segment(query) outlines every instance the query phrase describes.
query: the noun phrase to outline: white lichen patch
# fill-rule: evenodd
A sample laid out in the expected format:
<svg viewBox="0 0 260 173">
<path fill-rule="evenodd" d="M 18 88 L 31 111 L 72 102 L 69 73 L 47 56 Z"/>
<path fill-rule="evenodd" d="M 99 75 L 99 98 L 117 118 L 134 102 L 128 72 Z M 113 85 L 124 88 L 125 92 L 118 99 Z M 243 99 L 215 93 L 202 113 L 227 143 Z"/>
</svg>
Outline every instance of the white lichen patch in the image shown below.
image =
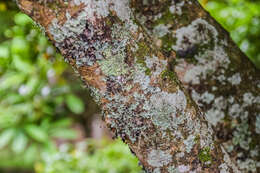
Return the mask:
<svg viewBox="0 0 260 173">
<path fill-rule="evenodd" d="M 189 171 L 190 169 L 190 167 L 185 165 L 180 165 L 178 166 L 178 170 L 180 173 L 184 173 Z"/>
<path fill-rule="evenodd" d="M 215 147 L 211 144 L 213 144 L 213 140 L 212 136 L 213 134 L 213 130 L 210 124 L 209 125 L 203 124 L 202 124 L 200 128 L 199 134 L 200 136 L 200 145 L 202 148 L 209 147 L 211 149 L 212 149 Z"/>
<path fill-rule="evenodd" d="M 220 75 L 216 77 L 215 76 L 216 80 L 217 80 L 222 84 L 224 85 L 226 82 L 226 76 L 222 74 Z"/>
<path fill-rule="evenodd" d="M 241 81 L 241 78 L 239 73 L 237 73 L 235 74 L 229 78 L 227 80 L 233 85 L 239 85 Z"/>
<path fill-rule="evenodd" d="M 159 109 L 163 108 L 166 104 L 167 105 L 171 106 L 175 113 L 177 110 L 181 111 L 185 110 L 187 103 L 186 97 L 184 93 L 180 90 L 179 90 L 175 93 L 168 93 L 163 91 L 157 94 L 152 96 L 151 98 L 151 102 L 154 108 Z"/>
<path fill-rule="evenodd" d="M 230 117 L 236 118 L 240 116 L 244 111 L 245 110 L 241 107 L 242 106 L 236 103 L 234 104 L 232 104 L 229 108 L 229 113 L 228 111 Z"/>
<path fill-rule="evenodd" d="M 230 62 L 226 53 L 222 47 L 221 46 L 217 46 L 213 49 L 215 50 L 206 50 L 205 52 L 201 53 L 201 52 L 197 55 L 195 55 L 195 59 L 199 62 L 194 66 L 193 66 L 188 70 L 186 72 L 184 76 L 184 81 L 188 83 L 197 84 L 199 84 L 201 79 L 206 79 L 207 75 L 216 71 L 216 70 L 220 65 L 224 67 L 225 68 L 227 68 Z"/>
<path fill-rule="evenodd" d="M 171 162 L 172 162 L 172 156 L 169 152 L 168 154 L 169 151 L 156 150 L 152 150 L 148 155 L 148 164 L 154 167 L 161 167 L 167 165 Z"/>
<path fill-rule="evenodd" d="M 238 169 L 237 165 L 234 164 L 231 159 L 227 152 L 225 151 L 224 147 L 221 146 L 221 149 L 224 155 L 224 158 L 223 159 L 225 163 L 225 165 L 232 169 L 233 170 L 229 170 L 231 171 L 229 172 L 240 173 L 242 172 Z"/>
<path fill-rule="evenodd" d="M 157 169 L 154 169 L 153 173 L 161 173 L 161 172 L 160 168 L 155 168 Z"/>
<path fill-rule="evenodd" d="M 195 172 L 191 171 L 190 172 L 190 167 L 185 165 L 179 165 L 178 167 L 172 166 L 168 168 L 168 172 L 171 173 L 196 173 L 196 170 Z"/>
<path fill-rule="evenodd" d="M 155 72 L 154 70 L 152 74 L 154 76 L 158 76 L 165 70 L 167 63 L 167 61 L 165 60 L 159 60 L 157 56 L 153 55 L 152 57 L 146 57 L 145 61 L 146 65 L 149 69 L 155 68 Z"/>
<path fill-rule="evenodd" d="M 258 82 L 257 87 L 260 88 L 260 82 Z"/>
<path fill-rule="evenodd" d="M 187 139 L 185 140 L 184 141 L 185 146 L 186 148 L 186 152 L 190 153 L 195 143 L 196 143 L 195 140 L 196 137 L 193 135 L 189 135 Z"/>
<path fill-rule="evenodd" d="M 243 96 L 243 98 L 244 104 L 248 105 L 252 105 L 250 104 L 254 103 L 254 97 L 252 93 L 245 93 Z"/>
<path fill-rule="evenodd" d="M 72 36 L 76 34 L 80 34 L 85 29 L 86 23 L 87 21 L 93 23 L 94 23 L 96 18 L 104 18 L 108 16 L 111 11 L 114 11 L 121 20 L 127 22 L 125 23 L 130 22 L 131 12 L 130 8 L 129 7 L 129 1 L 127 0 L 103 0 L 99 1 L 85 0 L 73 0 L 76 5 L 84 4 L 85 6 L 84 10 L 80 13 L 78 14 L 76 18 L 72 18 L 68 12 L 66 14 L 67 19 L 65 23 L 61 26 L 58 24 L 58 20 L 55 18 L 52 22 L 52 23 L 48 28 L 50 32 L 54 38 L 55 41 L 59 43 L 63 41 L 64 39 Z"/>
<path fill-rule="evenodd" d="M 173 14 L 182 15 L 182 9 L 185 3 L 185 1 L 183 1 L 176 3 L 174 0 L 172 4 L 169 8 L 170 12 Z"/>
<path fill-rule="evenodd" d="M 141 87 L 145 93 L 146 95 L 148 91 L 149 93 L 149 90 L 153 90 L 153 92 L 157 92 L 161 91 L 160 88 L 151 88 L 150 84 L 151 80 L 149 75 L 148 77 L 145 73 L 145 68 L 140 64 L 136 64 L 136 72 L 133 77 L 134 81 L 139 84 L 141 85 Z"/>
<path fill-rule="evenodd" d="M 87 12 L 88 12 L 88 19 L 90 19 L 96 17 L 107 17 L 110 12 L 110 11 L 114 11 L 117 15 L 122 21 L 125 21 L 130 19 L 131 13 L 129 6 L 129 1 L 127 0 L 103 0 L 99 1 L 85 0 L 74 0 L 74 2 L 76 5 L 85 4 Z"/>
<path fill-rule="evenodd" d="M 244 120 L 241 124 L 237 125 L 236 124 L 236 129 L 233 133 L 233 136 L 232 141 L 234 145 L 238 145 L 242 148 L 246 150 L 249 150 L 250 148 L 250 144 L 252 140 L 251 135 L 251 131 L 249 131 L 249 127 L 248 123 Z M 247 114 L 248 116 L 248 113 Z"/>
<path fill-rule="evenodd" d="M 250 155 L 253 159 L 253 157 L 257 157 L 260 153 L 258 152 L 260 151 L 258 146 L 254 147 L 256 148 L 250 150 Z"/>
<path fill-rule="evenodd" d="M 192 90 L 191 96 L 194 101 L 195 101 L 197 105 L 201 107 L 202 106 L 204 105 L 201 103 L 200 102 L 202 98 L 201 95 L 194 90 Z"/>
<path fill-rule="evenodd" d="M 214 126 L 216 126 L 225 116 L 224 110 L 226 109 L 227 105 L 226 101 L 225 100 L 223 96 L 215 98 L 215 96 L 207 91 L 205 93 L 201 94 L 200 94 L 193 90 L 191 95 L 193 99 L 194 100 L 195 100 L 198 105 L 201 106 L 205 105 L 206 104 L 201 104 L 201 102 L 204 103 L 208 104 L 208 105 L 212 103 L 214 99 L 214 103 L 211 109 L 207 110 L 205 114 L 206 116 L 207 121 Z"/>
<path fill-rule="evenodd" d="M 53 37 L 56 42 L 56 47 L 64 47 L 73 46 L 66 53 L 75 58 L 77 67 L 85 65 L 92 65 L 98 61 L 100 62 L 102 71 L 107 75 L 117 75 L 126 74 L 125 62 L 121 62 L 125 59 L 125 48 L 128 43 L 130 34 L 129 29 L 134 33 L 138 27 L 130 20 L 130 11 L 128 1 L 124 1 L 117 2 L 117 0 L 104 1 L 76 0 L 74 2 L 76 5 L 85 4 L 85 8 L 75 17 L 70 16 L 69 12 L 66 13 L 67 20 L 63 25 L 59 25 L 57 19 L 54 19 L 48 28 Z M 98 31 L 96 23 L 97 18 L 103 18 L 108 16 L 111 11 L 115 11 L 120 19 L 124 21 L 124 26 L 120 26 L 116 24 L 111 27 L 112 34 L 111 35 L 113 43 L 106 43 L 105 33 L 101 31 Z M 95 40 L 93 43 L 93 38 Z"/>
<path fill-rule="evenodd" d="M 225 115 L 224 112 L 219 110 L 220 109 L 213 108 L 209 110 L 206 112 L 206 117 L 207 121 L 213 125 L 214 126 L 216 126 L 218 123 L 219 122 L 223 119 Z"/>
<path fill-rule="evenodd" d="M 177 51 L 178 50 L 182 49 L 184 50 L 188 48 L 191 43 L 191 45 L 200 44 L 207 44 L 211 41 L 212 37 L 214 39 L 214 43 L 217 43 L 218 41 L 218 37 L 217 39 L 218 34 L 217 30 L 211 25 L 206 21 L 200 18 L 194 20 L 191 24 L 185 27 L 180 28 L 176 30 L 175 36 L 177 40 L 176 43 L 176 45 L 173 45 L 172 48 Z M 203 30 L 202 31 L 200 30 L 199 29 L 200 26 L 203 26 Z"/>
<path fill-rule="evenodd" d="M 229 169 L 226 163 L 222 163 L 218 168 L 220 169 L 220 173 L 230 173 Z"/>
<path fill-rule="evenodd" d="M 260 96 L 254 96 L 252 93 L 248 92 L 246 93 L 244 93 L 243 98 L 243 106 L 251 106 L 249 105 L 255 104 L 260 105 Z"/>
<path fill-rule="evenodd" d="M 184 116 L 175 117 L 177 113 L 181 113 L 185 110 L 187 103 L 186 97 L 184 93 L 180 90 L 179 90 L 175 93 L 169 93 L 162 91 L 160 93 L 152 95 L 150 99 L 153 109 L 154 112 L 151 112 L 152 118 L 153 123 L 162 129 L 166 130 L 167 129 L 174 129 L 178 128 L 178 125 L 183 123 L 183 122 L 185 118 Z"/>
<path fill-rule="evenodd" d="M 251 159 L 242 160 L 238 159 L 237 162 L 237 164 L 241 170 L 245 170 L 245 172 L 256 172 L 257 168 L 258 166 L 259 168 L 259 166 L 255 160 Z"/>
<path fill-rule="evenodd" d="M 164 36 L 170 32 L 169 30 L 169 26 L 167 26 L 163 24 L 161 24 L 157 25 L 155 28 L 154 26 L 153 33 L 154 35 L 160 38 Z"/>
<path fill-rule="evenodd" d="M 175 157 L 178 159 L 180 159 L 185 156 L 185 153 L 184 152 L 180 152 L 176 154 L 175 153 Z"/>
<path fill-rule="evenodd" d="M 260 134 L 260 115 L 259 115 L 257 116 L 256 117 L 255 128 L 255 132 L 258 134 Z"/>
<path fill-rule="evenodd" d="M 223 47 L 219 42 L 218 36 L 218 32 L 215 27 L 211 25 L 206 21 L 200 18 L 194 20 L 191 24 L 185 27 L 179 28 L 176 32 L 173 37 L 176 37 L 177 40 L 175 45 L 172 45 L 172 49 L 176 51 L 184 51 L 195 45 L 204 46 L 209 46 L 213 48 L 197 53 L 194 57 L 198 62 L 195 66 L 191 66 L 186 72 L 184 76 L 184 82 L 195 84 L 199 84 L 201 79 L 206 79 L 207 75 L 216 71 L 216 69 L 220 66 L 227 68 L 230 62 L 228 56 Z M 204 28 L 199 30 L 199 27 Z"/>
<path fill-rule="evenodd" d="M 215 97 L 214 94 L 210 93 L 207 91 L 201 95 L 200 100 L 201 101 L 206 103 L 209 104 L 213 101 Z"/>
<path fill-rule="evenodd" d="M 111 1 L 109 2 L 113 4 L 112 9 L 116 12 L 118 17 L 123 21 L 125 21 L 130 20 L 131 12 L 130 8 L 129 7 L 129 0 L 110 0 L 107 2 Z"/>
<path fill-rule="evenodd" d="M 59 43 L 63 42 L 65 39 L 66 38 L 71 37 L 75 37 L 80 33 L 82 33 L 85 28 L 86 24 L 86 21 L 87 13 L 83 12 L 78 15 L 77 18 L 72 18 L 68 12 L 66 14 L 67 19 L 65 23 L 62 26 L 58 24 L 58 20 L 55 18 L 52 22 L 48 29 L 51 34 L 56 42 Z"/>
</svg>

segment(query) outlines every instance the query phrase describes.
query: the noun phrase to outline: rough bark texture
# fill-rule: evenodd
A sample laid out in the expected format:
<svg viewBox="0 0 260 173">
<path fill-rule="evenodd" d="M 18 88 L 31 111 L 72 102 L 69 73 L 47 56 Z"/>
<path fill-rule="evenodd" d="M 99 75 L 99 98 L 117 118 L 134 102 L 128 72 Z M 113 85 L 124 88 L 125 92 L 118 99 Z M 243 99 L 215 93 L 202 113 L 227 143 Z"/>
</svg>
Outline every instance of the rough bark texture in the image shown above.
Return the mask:
<svg viewBox="0 0 260 173">
<path fill-rule="evenodd" d="M 94 96 L 102 109 L 105 121 L 115 135 L 122 138 L 139 159 L 146 172 L 163 173 L 186 172 L 258 172 L 260 165 L 259 159 L 260 115 L 260 81 L 259 72 L 230 39 L 228 35 L 201 7 L 196 1 L 163 0 L 43 0 L 18 0 L 19 8 L 35 20 L 62 54 L 67 62 L 71 64 L 87 86 L 91 88 Z"/>
<path fill-rule="evenodd" d="M 260 94 L 260 73 L 243 53 L 239 49 L 230 38 L 229 34 L 206 12 L 196 3 L 190 3 L 187 1 L 176 1 L 166 0 L 162 2 L 146 3 L 140 0 L 139 7 L 135 7 L 135 13 L 139 21 L 146 29 L 149 34 L 154 36 L 154 41 L 165 56 L 174 59 L 172 67 L 175 71 L 189 93 L 206 115 L 206 119 L 213 127 L 217 137 L 217 141 L 223 145 L 232 158 L 236 162 L 240 169 L 246 172 L 260 172 L 260 130 Z"/>
</svg>

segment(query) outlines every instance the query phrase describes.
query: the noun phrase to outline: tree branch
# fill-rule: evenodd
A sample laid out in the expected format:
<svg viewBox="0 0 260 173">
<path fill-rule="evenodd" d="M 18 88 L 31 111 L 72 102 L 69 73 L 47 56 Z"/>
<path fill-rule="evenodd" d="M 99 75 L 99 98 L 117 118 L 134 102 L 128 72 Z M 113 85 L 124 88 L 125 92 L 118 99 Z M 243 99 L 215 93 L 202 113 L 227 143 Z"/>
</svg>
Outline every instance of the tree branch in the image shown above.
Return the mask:
<svg viewBox="0 0 260 173">
<path fill-rule="evenodd" d="M 44 30 L 49 38 L 62 54 L 67 62 L 71 64 L 86 85 L 90 87 L 97 102 L 101 106 L 105 121 L 115 135 L 121 137 L 129 146 L 139 159 L 146 172 L 160 172 L 164 173 L 183 172 L 240 172 L 234 158 L 216 138 L 211 126 L 205 119 L 204 115 L 183 87 L 178 78 L 191 90 L 197 86 L 208 87 L 207 82 L 209 75 L 228 69 L 233 62 L 239 64 L 235 69 L 239 69 L 243 65 L 251 68 L 252 66 L 243 56 L 226 35 L 221 33 L 223 29 L 204 12 L 196 1 L 180 1 L 176 3 L 165 0 L 161 2 L 156 6 L 148 1 L 108 0 L 93 1 L 89 0 L 45 0 L 41 1 L 29 0 L 18 0 L 19 8 L 34 19 Z M 252 81 L 258 82 L 254 90 L 259 91 L 259 76 L 257 76 L 256 69 L 252 68 L 253 77 Z M 197 62 L 196 64 L 185 59 L 199 54 L 200 59 L 194 58 Z M 156 25 L 147 25 L 146 17 L 153 19 Z M 143 13 L 148 8 L 152 8 L 150 16 Z M 141 4 L 147 2 L 147 8 L 142 8 Z M 160 16 L 166 19 L 167 24 L 160 20 Z M 158 36 L 154 41 L 152 37 L 153 33 Z M 234 51 L 227 51 L 228 48 L 234 48 Z M 188 9 L 184 15 L 182 14 L 184 9 Z M 238 81 L 230 79 L 232 84 Z M 200 101 L 194 97 L 198 104 Z M 205 82 L 200 85 L 201 80 Z M 212 73 L 207 72 L 212 69 Z M 177 74 L 173 72 L 174 68 Z"/>
<path fill-rule="evenodd" d="M 240 168 L 246 172 L 260 172 L 260 147 L 260 82 L 260 72 L 249 60 L 232 41 L 228 33 L 196 2 L 183 1 L 175 2 L 170 0 L 166 0 L 162 2 L 146 3 L 137 0 L 139 5 L 134 8 L 136 17 L 149 34 L 153 35 L 154 41 L 161 52 L 168 57 L 175 63 L 172 67 L 187 90 L 192 97 L 197 103 L 203 112 L 205 112 L 207 121 L 212 125 L 216 133 L 218 142 L 223 144 L 230 155 Z"/>
</svg>

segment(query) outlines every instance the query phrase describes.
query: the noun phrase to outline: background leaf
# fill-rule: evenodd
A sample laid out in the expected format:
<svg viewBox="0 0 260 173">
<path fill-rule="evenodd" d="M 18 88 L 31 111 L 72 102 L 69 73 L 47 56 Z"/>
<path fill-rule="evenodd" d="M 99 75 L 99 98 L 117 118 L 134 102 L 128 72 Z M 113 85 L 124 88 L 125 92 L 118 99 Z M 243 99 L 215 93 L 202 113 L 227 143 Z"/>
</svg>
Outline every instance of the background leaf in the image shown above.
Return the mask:
<svg viewBox="0 0 260 173">
<path fill-rule="evenodd" d="M 76 96 L 72 94 L 66 96 L 66 100 L 65 100 L 68 107 L 73 113 L 79 114 L 84 112 L 84 104 L 81 99 Z"/>
<path fill-rule="evenodd" d="M 20 153 L 24 151 L 26 147 L 28 142 L 28 138 L 27 137 L 24 133 L 20 132 L 18 132 L 15 137 L 12 143 L 12 150 L 16 153 Z"/>
<path fill-rule="evenodd" d="M 0 135 L 0 149 L 1 149 L 7 145 L 13 137 L 15 134 L 15 130 L 13 129 L 9 129 L 2 131 Z"/>
<path fill-rule="evenodd" d="M 43 142 L 43 143 L 48 141 L 48 135 L 45 130 L 40 127 L 37 126 L 33 124 L 25 126 L 25 130 L 29 136 L 33 138 L 34 139 L 39 142 Z"/>
</svg>

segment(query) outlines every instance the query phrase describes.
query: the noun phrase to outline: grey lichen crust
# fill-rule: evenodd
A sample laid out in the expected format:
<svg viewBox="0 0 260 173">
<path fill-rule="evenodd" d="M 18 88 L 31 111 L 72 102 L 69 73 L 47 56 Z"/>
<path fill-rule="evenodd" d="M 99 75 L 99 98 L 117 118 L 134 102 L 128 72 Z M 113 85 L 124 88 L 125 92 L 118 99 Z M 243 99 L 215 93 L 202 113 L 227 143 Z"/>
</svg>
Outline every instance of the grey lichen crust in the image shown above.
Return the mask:
<svg viewBox="0 0 260 173">
<path fill-rule="evenodd" d="M 145 4 L 140 0 L 141 5 L 136 8 L 138 22 L 143 24 L 148 33 L 153 34 L 158 47 L 169 56 L 176 55 L 176 60 L 174 68 L 179 78 L 190 92 L 191 96 L 206 114 L 206 119 L 213 127 L 217 133 L 218 140 L 224 145 L 227 155 L 231 155 L 242 172 L 260 172 L 260 137 L 259 133 L 260 121 L 260 91 L 259 87 L 260 79 L 260 72 L 254 66 L 240 51 L 234 44 L 225 30 L 218 25 L 208 14 L 203 11 L 199 4 L 189 0 L 177 1 L 166 0 L 159 5 L 155 2 Z M 228 163 L 220 165 L 221 172 L 230 172 L 230 169 L 226 167 Z"/>
<path fill-rule="evenodd" d="M 148 158 L 148 163 L 153 166 L 156 167 L 161 167 L 165 165 L 168 165 L 172 160 L 172 155 L 170 155 L 170 154 L 160 150 L 153 150 L 149 153 Z"/>
<path fill-rule="evenodd" d="M 73 65 L 75 70 L 92 90 L 97 102 L 99 102 L 106 120 L 113 132 L 128 143 L 137 156 L 143 155 L 140 159 L 148 172 L 199 172 L 206 168 L 213 171 L 220 168 L 229 172 L 238 172 L 236 166 L 231 162 L 229 157 L 221 147 L 215 144 L 214 134 L 210 124 L 205 121 L 205 115 L 201 113 L 180 84 L 173 72 L 169 71 L 169 59 L 156 49 L 153 44 L 149 45 L 151 40 L 138 24 L 130 9 L 128 0 L 74 0 L 69 3 L 79 6 L 84 5 L 83 9 L 76 15 L 72 16 L 68 10 L 66 14 L 66 21 L 62 24 L 55 18 L 49 26 L 47 30 L 53 37 L 56 46 L 64 56 L 66 61 Z M 176 44 L 169 47 L 175 51 L 186 50 L 192 44 L 206 43 L 199 48 L 212 44 L 213 49 L 205 49 L 205 53 L 201 52 L 197 54 L 195 58 L 201 66 L 191 68 L 184 78 L 186 83 L 198 84 L 201 75 L 206 80 L 208 70 L 219 68 L 218 64 L 225 63 L 227 68 L 230 62 L 223 47 L 224 43 L 219 44 L 218 33 L 214 27 L 203 19 L 196 19 L 188 26 L 183 27 L 175 31 Z M 161 24 L 154 28 L 152 32 L 157 33 L 157 37 L 163 37 L 170 33 L 169 30 L 170 26 L 165 26 Z M 184 2 L 171 4 L 170 11 L 172 15 L 182 15 Z M 228 79 L 232 85 L 236 85 L 242 80 L 237 73 Z M 205 99 L 209 102 L 213 101 L 212 95 L 205 95 Z M 202 35 L 197 29 L 202 26 L 206 34 Z M 211 37 L 215 38 L 214 42 L 207 41 Z M 189 36 L 189 45 L 184 39 Z M 217 152 L 219 157 L 212 158 Z M 218 111 L 211 111 L 218 115 Z M 195 164 L 188 165 L 191 161 Z M 221 113 L 219 119 L 223 118 Z M 252 102 L 252 99 L 246 101 Z"/>
</svg>

